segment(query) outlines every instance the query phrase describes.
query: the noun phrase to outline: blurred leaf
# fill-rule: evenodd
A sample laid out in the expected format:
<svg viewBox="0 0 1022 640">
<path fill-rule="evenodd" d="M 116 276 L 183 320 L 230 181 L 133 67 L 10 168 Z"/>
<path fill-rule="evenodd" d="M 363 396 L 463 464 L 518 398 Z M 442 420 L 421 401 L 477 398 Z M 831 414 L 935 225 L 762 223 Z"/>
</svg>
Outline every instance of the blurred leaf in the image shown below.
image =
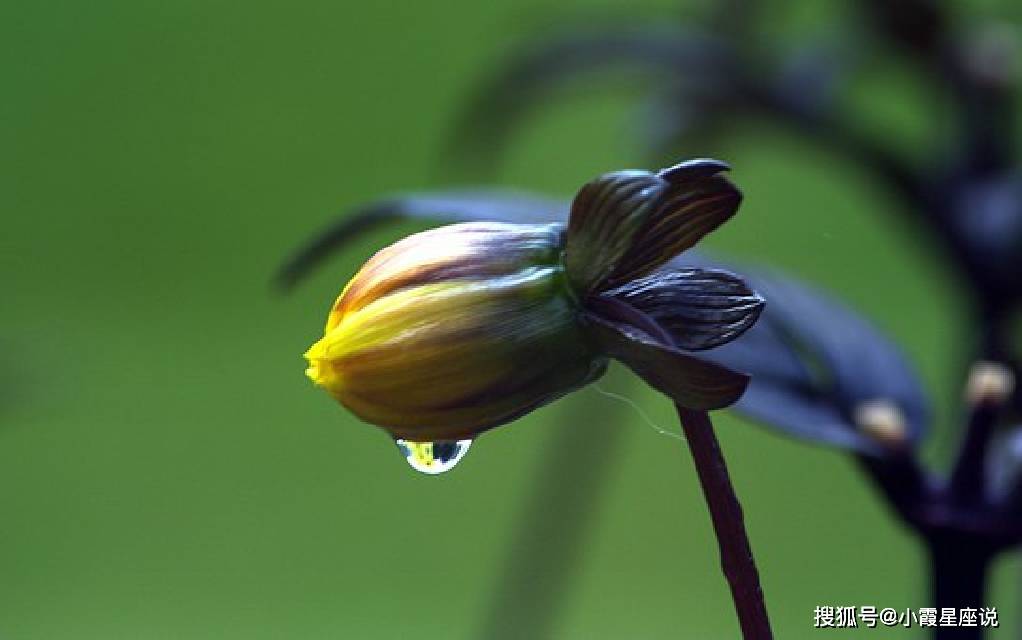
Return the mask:
<svg viewBox="0 0 1022 640">
<path fill-rule="evenodd" d="M 492 158 L 506 146 L 508 136 L 526 115 L 555 89 L 559 89 L 593 72 L 602 72 L 616 68 L 654 74 L 658 86 L 673 81 L 709 94 L 734 93 L 729 87 L 734 76 L 734 52 L 726 42 L 708 33 L 667 26 L 633 26 L 613 25 L 599 30 L 569 32 L 538 42 L 534 42 L 503 65 L 498 72 L 484 83 L 460 121 L 456 147 L 477 157 Z"/>
<path fill-rule="evenodd" d="M 782 62 L 777 78 L 773 83 L 776 95 L 787 97 L 788 103 L 793 111 L 811 119 L 834 108 L 843 84 L 858 63 L 854 43 L 815 41 L 801 46 L 794 51 Z"/>
<path fill-rule="evenodd" d="M 657 78 L 645 113 L 653 116 L 644 135 L 650 147 L 659 153 L 684 142 L 707 144 L 712 136 L 728 131 L 721 123 L 749 116 L 763 117 L 812 142 L 849 158 L 903 195 L 916 196 L 919 182 L 912 168 L 882 140 L 878 140 L 841 117 L 835 103 L 840 83 L 859 62 L 855 46 L 815 43 L 796 52 L 789 60 L 777 63 L 765 52 L 752 61 L 743 57 L 734 43 L 708 32 L 668 26 L 641 26 L 615 25 L 598 30 L 569 32 L 527 45 L 482 85 L 459 121 L 453 147 L 472 162 L 472 169 L 489 168 L 526 116 L 557 90 L 589 74 L 621 68 L 651 74 Z"/>
<path fill-rule="evenodd" d="M 991 457 L 987 469 L 991 491 L 997 501 L 1012 501 L 1016 507 L 1022 498 L 1019 492 L 1022 488 L 1022 425 L 1017 425 L 997 435 L 991 450 Z"/>
<path fill-rule="evenodd" d="M 376 228 L 404 220 L 420 219 L 444 224 L 484 220 L 518 223 L 547 223 L 567 220 L 568 204 L 561 201 L 513 191 L 480 189 L 474 190 L 413 194 L 373 203 L 354 210 L 326 229 L 315 235 L 284 264 L 277 275 L 277 284 L 284 290 L 290 289 L 332 254 L 355 241 L 362 235 Z"/>
<path fill-rule="evenodd" d="M 884 401 L 897 408 L 904 418 L 906 442 L 916 444 L 923 435 L 929 419 L 929 405 L 917 377 L 896 346 L 858 315 L 822 294 L 785 276 L 758 274 L 740 268 L 747 281 L 766 299 L 766 307 L 757 323 L 741 337 L 728 344 L 705 353 L 705 357 L 752 376 L 752 382 L 735 409 L 796 437 L 871 454 L 881 454 L 884 448 L 855 424 L 855 412 L 866 403 Z M 672 266 L 707 262 L 692 256 L 684 256 Z"/>
<path fill-rule="evenodd" d="M 1022 280 L 1019 276 L 1022 271 L 1022 176 L 1015 172 L 1008 175 L 968 183 L 952 195 L 950 223 L 954 232 L 985 281 L 996 295 L 1006 295 L 1016 299 L 1022 295 Z"/>
<path fill-rule="evenodd" d="M 940 0 L 901 0 L 894 2 L 887 0 L 859 0 L 855 3 L 872 22 L 876 29 L 886 37 L 894 45 L 914 52 L 923 57 L 934 55 L 938 47 L 942 45 L 948 30 L 948 9 Z"/>
<path fill-rule="evenodd" d="M 821 119 L 829 121 L 842 87 L 858 62 L 853 52 L 854 46 L 828 41 L 812 43 L 800 46 L 770 69 L 767 62 L 758 59 L 758 64 L 769 67 L 732 72 L 726 80 L 717 78 L 707 81 L 699 75 L 656 88 L 646 100 L 642 116 L 642 136 L 648 147 L 660 154 L 683 147 L 712 150 L 718 140 L 734 130 L 734 122 L 744 119 L 764 117 L 787 126 L 805 127 Z"/>
</svg>

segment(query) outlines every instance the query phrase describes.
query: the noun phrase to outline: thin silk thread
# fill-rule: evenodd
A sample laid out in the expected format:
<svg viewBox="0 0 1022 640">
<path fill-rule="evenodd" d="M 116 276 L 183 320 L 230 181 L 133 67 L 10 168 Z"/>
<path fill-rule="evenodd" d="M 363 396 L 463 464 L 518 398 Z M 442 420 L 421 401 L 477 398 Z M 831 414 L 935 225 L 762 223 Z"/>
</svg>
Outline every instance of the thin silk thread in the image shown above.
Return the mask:
<svg viewBox="0 0 1022 640">
<path fill-rule="evenodd" d="M 599 393 L 606 397 L 623 403 L 633 409 L 641 420 L 658 434 L 678 440 L 684 440 L 683 436 L 677 432 L 668 430 L 655 423 L 638 403 L 627 397 L 604 389 L 598 383 L 591 386 Z"/>
</svg>

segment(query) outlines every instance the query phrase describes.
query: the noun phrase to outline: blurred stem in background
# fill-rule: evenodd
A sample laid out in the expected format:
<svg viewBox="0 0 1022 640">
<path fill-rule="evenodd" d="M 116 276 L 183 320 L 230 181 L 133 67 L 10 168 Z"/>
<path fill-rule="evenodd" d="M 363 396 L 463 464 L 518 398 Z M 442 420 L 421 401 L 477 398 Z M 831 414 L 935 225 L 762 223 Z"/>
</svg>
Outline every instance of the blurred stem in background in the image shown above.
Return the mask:
<svg viewBox="0 0 1022 640">
<path fill-rule="evenodd" d="M 610 410 L 585 425 L 583 454 L 576 416 L 565 415 L 564 423 L 544 441 L 543 454 L 526 495 L 527 499 L 518 517 L 498 573 L 498 577 L 476 637 L 491 640 L 539 639 L 556 637 L 555 630 L 566 595 L 570 592 L 595 526 L 595 515 L 608 484 L 614 477 L 615 451 L 619 450 L 627 432 L 617 411 Z"/>
</svg>

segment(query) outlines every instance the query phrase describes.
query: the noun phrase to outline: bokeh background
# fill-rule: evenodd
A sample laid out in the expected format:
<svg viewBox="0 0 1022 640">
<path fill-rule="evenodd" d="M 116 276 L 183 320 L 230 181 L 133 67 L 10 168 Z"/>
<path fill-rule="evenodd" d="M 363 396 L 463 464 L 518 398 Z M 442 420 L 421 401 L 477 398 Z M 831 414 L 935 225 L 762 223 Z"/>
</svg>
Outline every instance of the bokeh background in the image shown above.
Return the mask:
<svg viewBox="0 0 1022 640">
<path fill-rule="evenodd" d="M 572 545 L 578 569 L 566 576 L 554 628 L 556 638 L 724 638 L 738 635 L 704 504 L 685 446 L 646 423 L 673 429 L 671 406 L 618 369 L 601 386 L 641 405 L 649 418 L 591 388 L 481 438 L 457 470 L 438 478 L 422 477 L 406 467 L 384 433 L 357 422 L 304 379 L 301 353 L 319 334 L 326 309 L 344 282 L 373 250 L 420 226 L 410 224 L 371 234 L 286 299 L 269 287 L 274 268 L 299 242 L 352 205 L 389 193 L 448 185 L 461 179 L 444 158 L 460 109 L 479 82 L 516 44 L 581 14 L 622 12 L 621 4 L 601 1 L 269 2 L 101 1 L 6 2 L 0 5 L 0 193 L 3 299 L 0 317 L 0 638 L 7 640 L 149 638 L 471 638 L 485 628 L 528 502 L 546 486 L 601 498 Z M 892 212 L 895 201 L 858 169 L 760 122 L 737 121 L 725 145 L 682 152 L 727 158 L 747 197 L 739 217 L 706 243 L 722 255 L 780 266 L 843 297 L 902 343 L 942 410 L 927 455 L 938 464 L 954 436 L 946 430 L 959 383 L 953 372 L 969 341 L 948 271 Z M 787 440 L 726 413 L 716 419 L 746 515 L 778 637 L 811 637 L 816 605 L 928 606 L 922 552 L 881 506 L 848 457 Z M 597 172 L 654 162 L 637 141 L 643 125 L 633 81 L 573 94 L 537 114 L 509 150 L 493 181 L 565 196 Z M 867 121 L 912 154 L 944 114 L 893 60 L 874 67 L 847 98 Z M 782 46 L 844 22 L 845 2 L 776 2 L 764 25 Z M 991 599 L 1003 621 L 998 637 L 1018 630 L 1018 566 L 1012 559 L 998 564 Z M 564 437 L 576 440 L 578 464 L 552 476 L 538 476 L 546 449 Z M 626 11 L 674 22 L 684 13 L 675 1 L 636 0 Z M 960 2 L 962 16 L 1019 18 L 1012 2 Z M 532 576 L 540 586 L 570 562 L 554 558 Z M 587 453 L 610 429 L 616 434 L 613 456 Z M 551 513 L 545 525 L 556 531 L 564 514 Z"/>
</svg>

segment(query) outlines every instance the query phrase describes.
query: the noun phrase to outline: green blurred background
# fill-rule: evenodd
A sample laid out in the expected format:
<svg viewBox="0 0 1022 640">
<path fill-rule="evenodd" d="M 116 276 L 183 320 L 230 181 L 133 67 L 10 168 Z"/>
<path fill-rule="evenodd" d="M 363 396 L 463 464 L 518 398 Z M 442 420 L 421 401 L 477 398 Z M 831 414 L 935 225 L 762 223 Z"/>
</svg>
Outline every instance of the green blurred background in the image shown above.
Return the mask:
<svg viewBox="0 0 1022 640">
<path fill-rule="evenodd" d="M 617 3 L 593 0 L 414 3 L 136 1 L 4 3 L 0 7 L 0 45 L 4 98 L 0 102 L 0 264 L 5 275 L 0 341 L 0 639 L 212 638 L 470 638 L 480 629 L 546 447 L 560 434 L 573 432 L 582 465 L 596 467 L 606 493 L 577 543 L 581 566 L 570 583 L 556 627 L 556 638 L 718 638 L 738 635 L 704 504 L 684 444 L 657 434 L 632 410 L 589 389 L 482 438 L 455 472 L 434 479 L 407 469 L 384 433 L 359 423 L 304 379 L 301 353 L 316 338 L 330 302 L 363 258 L 416 225 L 380 232 L 340 256 L 289 299 L 272 294 L 268 281 L 283 255 L 345 208 L 390 192 L 436 186 L 449 176 L 442 154 L 470 91 L 512 46 L 579 11 L 618 11 Z M 938 463 L 952 437 L 946 430 L 958 383 L 954 368 L 969 342 L 948 272 L 893 215 L 891 198 L 854 167 L 757 122 L 737 122 L 726 146 L 683 152 L 724 156 L 748 197 L 740 215 L 707 244 L 730 256 L 778 265 L 837 292 L 903 343 L 943 411 L 927 454 Z M 811 637 L 815 605 L 928 606 L 922 552 L 885 511 L 848 457 L 787 440 L 724 413 L 718 428 L 746 513 L 778 637 Z M 602 91 L 566 98 L 534 119 L 508 153 L 499 181 L 565 196 L 596 172 L 652 163 L 635 139 L 636 91 Z M 848 99 L 874 125 L 910 152 L 923 153 L 927 129 L 945 117 L 894 62 L 877 66 Z M 787 45 L 849 11 L 843 2 L 781 3 L 765 27 Z M 998 565 L 991 603 L 1000 609 L 1004 637 L 1017 628 L 1016 566 L 1011 560 Z M 655 423 L 673 429 L 670 406 L 617 370 L 602 385 L 640 402 Z M 614 456 L 587 455 L 596 422 L 616 418 L 622 434 Z M 629 2 L 630 11 L 676 21 L 675 1 Z M 964 15 L 995 13 L 1010 2 L 972 2 Z"/>
</svg>

